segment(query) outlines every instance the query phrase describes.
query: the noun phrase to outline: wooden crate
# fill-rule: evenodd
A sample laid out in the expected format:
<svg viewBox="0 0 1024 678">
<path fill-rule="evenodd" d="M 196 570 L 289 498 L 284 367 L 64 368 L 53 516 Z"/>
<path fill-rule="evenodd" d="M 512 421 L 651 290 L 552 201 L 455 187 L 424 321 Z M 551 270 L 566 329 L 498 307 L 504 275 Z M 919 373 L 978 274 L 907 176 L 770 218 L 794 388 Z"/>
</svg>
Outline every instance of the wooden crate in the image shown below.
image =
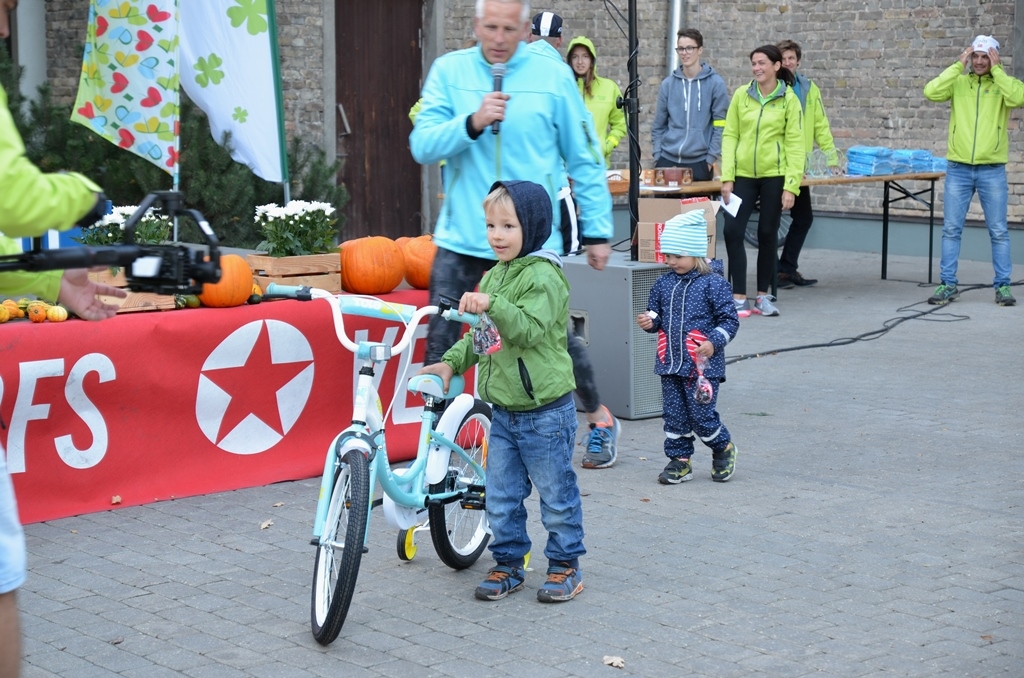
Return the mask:
<svg viewBox="0 0 1024 678">
<path fill-rule="evenodd" d="M 106 303 L 119 305 L 118 313 L 126 313 L 143 311 L 166 310 L 175 310 L 174 296 L 170 295 L 163 295 L 145 292 L 128 291 L 128 297 L 124 299 L 112 296 L 100 295 L 99 298 Z M 124 269 L 119 269 L 115 276 L 109 268 L 101 271 L 89 271 L 89 278 L 97 282 L 123 288 L 128 287 Z"/>
<path fill-rule="evenodd" d="M 609 192 L 613 195 L 624 195 L 628 193 L 630 183 L 629 178 L 630 174 L 627 168 L 622 170 L 607 170 L 607 179 L 609 188 Z"/>
<path fill-rule="evenodd" d="M 272 282 L 287 285 L 304 285 L 321 289 L 337 294 L 341 292 L 340 257 L 339 253 L 329 253 L 311 255 L 282 257 L 272 257 L 262 254 L 248 254 L 247 260 L 253 272 L 254 280 L 265 291 L 268 284 Z"/>
</svg>

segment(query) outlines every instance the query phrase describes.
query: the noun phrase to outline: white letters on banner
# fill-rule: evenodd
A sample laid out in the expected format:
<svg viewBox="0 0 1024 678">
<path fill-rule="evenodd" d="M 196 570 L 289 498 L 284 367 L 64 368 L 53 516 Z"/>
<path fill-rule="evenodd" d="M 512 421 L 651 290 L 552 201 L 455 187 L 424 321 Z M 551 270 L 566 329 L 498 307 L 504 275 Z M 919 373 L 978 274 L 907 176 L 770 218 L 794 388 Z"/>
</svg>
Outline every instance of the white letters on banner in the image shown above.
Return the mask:
<svg viewBox="0 0 1024 678">
<path fill-rule="evenodd" d="M 100 376 L 100 384 L 116 378 L 116 372 L 108 356 L 96 353 L 85 355 L 74 364 L 65 386 L 65 395 L 72 410 L 79 415 L 92 434 L 93 443 L 86 451 L 75 448 L 69 434 L 54 439 L 55 448 L 63 461 L 74 468 L 89 468 L 98 463 L 106 453 L 108 446 L 108 436 L 105 422 L 100 412 L 84 393 L 82 384 L 88 372 L 97 372 Z M 26 469 L 26 436 L 28 421 L 49 419 L 50 403 L 34 403 L 36 384 L 39 379 L 64 376 L 64 359 L 50 359 L 41 361 L 27 361 L 19 364 L 19 381 L 13 414 L 8 427 L 7 444 L 7 460 L 9 473 L 24 473 Z M 0 378 L 0 399 L 3 395 L 4 385 Z M 0 455 L 5 452 L 0 444 Z"/>
<path fill-rule="evenodd" d="M 83 387 L 85 376 L 90 372 L 97 372 L 100 384 L 116 379 L 116 371 L 112 362 L 107 356 L 95 352 L 84 356 L 73 366 L 65 386 L 65 396 L 72 409 L 80 416 L 92 433 L 92 445 L 83 451 L 74 446 L 71 435 L 57 437 L 54 441 L 59 457 L 70 467 L 80 469 L 91 468 L 100 462 L 107 452 L 109 439 L 107 427 L 102 414 L 86 394 Z"/>
</svg>

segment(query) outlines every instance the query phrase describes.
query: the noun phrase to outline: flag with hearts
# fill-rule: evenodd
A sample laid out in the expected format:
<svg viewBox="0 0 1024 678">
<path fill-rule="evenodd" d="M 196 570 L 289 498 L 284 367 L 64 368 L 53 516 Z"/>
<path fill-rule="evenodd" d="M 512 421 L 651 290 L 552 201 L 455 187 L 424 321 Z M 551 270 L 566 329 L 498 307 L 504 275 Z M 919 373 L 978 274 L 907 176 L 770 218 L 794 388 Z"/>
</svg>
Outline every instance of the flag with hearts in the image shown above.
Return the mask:
<svg viewBox="0 0 1024 678">
<path fill-rule="evenodd" d="M 254 173 L 268 181 L 286 183 L 288 179 L 287 162 L 274 4 L 273 0 L 236 0 L 232 2 L 211 2 L 207 0 L 181 0 L 181 83 L 190 98 L 207 113 L 214 141 L 223 145 L 225 133 L 229 133 L 232 157 L 251 168 Z"/>
<path fill-rule="evenodd" d="M 178 0 L 90 0 L 89 19 L 80 83 L 71 119 L 88 127 L 107 140 L 148 160 L 176 178 L 178 170 L 179 114 L 178 83 Z"/>
</svg>

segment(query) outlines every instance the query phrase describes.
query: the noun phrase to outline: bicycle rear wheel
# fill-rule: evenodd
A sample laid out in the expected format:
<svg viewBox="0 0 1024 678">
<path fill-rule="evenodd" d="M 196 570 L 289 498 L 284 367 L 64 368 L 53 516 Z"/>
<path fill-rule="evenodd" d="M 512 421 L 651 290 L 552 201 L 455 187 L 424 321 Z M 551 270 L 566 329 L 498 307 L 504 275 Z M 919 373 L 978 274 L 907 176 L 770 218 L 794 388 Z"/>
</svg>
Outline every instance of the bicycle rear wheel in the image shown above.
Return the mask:
<svg viewBox="0 0 1024 678">
<path fill-rule="evenodd" d="M 448 504 L 430 506 L 428 510 L 430 530 L 435 549 L 442 562 L 454 569 L 464 569 L 474 564 L 484 550 L 490 538 L 485 509 L 464 509 L 458 501 Z M 491 421 L 491 407 L 478 398 L 463 416 L 453 440 L 468 453 L 476 463 L 486 467 L 487 444 Z M 464 490 L 472 485 L 483 486 L 484 481 L 460 455 L 450 451 L 449 472 L 443 481 L 429 486 L 430 493 Z"/>
<path fill-rule="evenodd" d="M 325 524 L 325 533 L 316 553 L 311 601 L 311 625 L 313 636 L 319 644 L 328 645 L 336 639 L 345 620 L 351 602 L 363 550 L 369 504 L 368 460 L 360 450 L 350 450 L 344 456 L 336 472 Z"/>
<path fill-rule="evenodd" d="M 792 221 L 791 216 L 787 213 L 780 216 L 780 224 L 777 241 L 777 246 L 780 250 L 784 247 Z M 758 247 L 758 226 L 756 214 L 751 216 L 744 234 L 744 238 L 747 243 L 754 247 Z"/>
</svg>

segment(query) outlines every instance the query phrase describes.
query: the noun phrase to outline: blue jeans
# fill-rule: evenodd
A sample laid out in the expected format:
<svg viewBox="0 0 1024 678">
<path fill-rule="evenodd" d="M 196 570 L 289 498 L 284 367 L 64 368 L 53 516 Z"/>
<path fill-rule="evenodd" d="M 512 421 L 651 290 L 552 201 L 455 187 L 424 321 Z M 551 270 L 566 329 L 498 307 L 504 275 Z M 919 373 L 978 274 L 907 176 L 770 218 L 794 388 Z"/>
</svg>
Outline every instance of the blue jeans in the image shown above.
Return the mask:
<svg viewBox="0 0 1024 678">
<path fill-rule="evenodd" d="M 994 288 L 1010 284 L 1012 265 L 1007 219 L 1008 186 L 1004 164 L 980 165 L 970 165 L 949 161 L 944 184 L 944 220 L 942 236 L 940 275 L 941 282 L 946 285 L 954 286 L 958 283 L 956 275 L 964 223 L 973 195 L 977 192 L 984 214 L 991 242 L 994 277 Z"/>
<path fill-rule="evenodd" d="M 584 554 L 581 495 L 571 463 L 577 428 L 577 417 L 574 404 L 570 398 L 565 404 L 545 411 L 512 412 L 498 406 L 493 407 L 492 421 L 487 460 L 486 510 L 493 537 L 489 546 L 496 563 L 520 565 L 532 547 L 527 531 L 527 513 L 524 502 L 536 484 L 540 500 L 541 520 L 549 535 L 544 552 L 550 564 L 567 562 L 578 568 L 578 558 Z"/>
</svg>

